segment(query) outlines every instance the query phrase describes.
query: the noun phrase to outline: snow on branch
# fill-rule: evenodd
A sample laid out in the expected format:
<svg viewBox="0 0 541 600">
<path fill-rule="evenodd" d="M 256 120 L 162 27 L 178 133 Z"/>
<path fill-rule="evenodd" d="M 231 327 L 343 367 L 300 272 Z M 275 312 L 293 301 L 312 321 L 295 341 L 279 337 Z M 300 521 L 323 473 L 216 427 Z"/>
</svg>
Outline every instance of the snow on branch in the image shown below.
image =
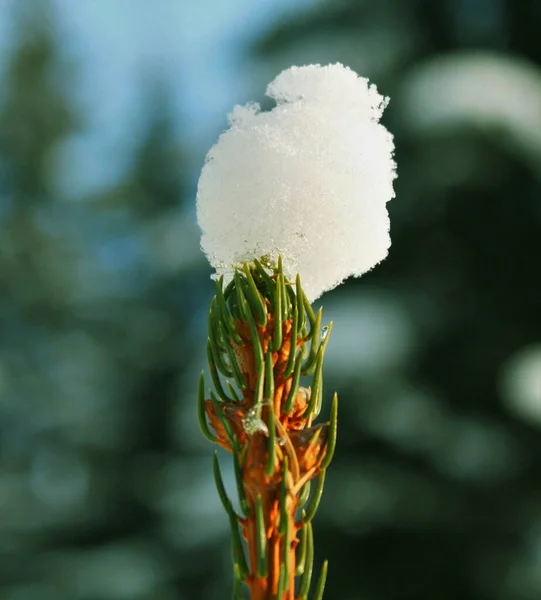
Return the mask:
<svg viewBox="0 0 541 600">
<path fill-rule="evenodd" d="M 386 204 L 394 195 L 392 181 L 396 178 L 392 135 L 378 122 L 388 102 L 367 80 L 341 64 L 327 66 L 313 65 L 289 68 L 277 76 L 268 86 L 266 94 L 277 102 L 270 112 L 261 112 L 257 103 L 235 107 L 229 117 L 230 128 L 223 133 L 209 152 L 199 180 L 197 196 L 197 214 L 202 233 L 201 245 L 217 275 L 224 274 L 227 282 L 236 266 L 262 257 L 274 264 L 281 253 L 285 275 L 292 279 L 299 273 L 308 299 L 312 301 L 350 276 L 360 276 L 386 257 L 390 244 L 389 221 Z"/>
</svg>

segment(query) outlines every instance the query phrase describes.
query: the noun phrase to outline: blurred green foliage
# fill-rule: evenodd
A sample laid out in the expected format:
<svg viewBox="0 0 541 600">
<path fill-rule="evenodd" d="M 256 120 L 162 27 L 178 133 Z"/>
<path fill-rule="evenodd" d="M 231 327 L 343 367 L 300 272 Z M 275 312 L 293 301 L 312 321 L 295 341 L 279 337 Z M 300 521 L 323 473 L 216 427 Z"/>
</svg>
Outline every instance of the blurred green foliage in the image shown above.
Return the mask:
<svg viewBox="0 0 541 600">
<path fill-rule="evenodd" d="M 327 355 L 326 390 L 338 389 L 342 408 L 338 446 L 315 527 L 316 562 L 331 559 L 326 597 L 354 600 L 536 600 L 541 597 L 541 286 L 537 283 L 541 250 L 541 152 L 535 132 L 538 124 L 541 9 L 537 0 L 363 0 L 317 3 L 280 23 L 246 50 L 245 68 L 259 90 L 283 68 L 300 63 L 341 61 L 376 81 L 380 90 L 392 98 L 385 122 L 396 137 L 398 170 L 397 198 L 390 203 L 393 244 L 389 258 L 373 272 L 323 297 L 326 318 L 336 321 Z M 230 588 L 227 523 L 213 488 L 210 451 L 198 432 L 195 411 L 196 381 L 204 359 L 206 310 L 212 290 L 194 224 L 189 148 L 183 147 L 165 81 L 147 81 L 143 128 L 134 150 L 131 131 L 119 152 L 132 152 L 126 174 L 106 190 L 76 201 L 62 192 L 62 176 L 77 177 L 65 147 L 86 124 L 70 94 L 78 69 L 63 57 L 54 18 L 24 10 L 14 22 L 14 45 L 1 81 L 0 120 L 0 597 L 9 600 L 220 600 Z M 484 97 L 475 82 L 488 72 L 488 65 L 506 70 Z M 456 77 L 457 85 L 443 95 L 434 72 Z M 523 89 L 508 75 L 515 73 L 528 80 Z M 480 50 L 491 60 L 479 62 Z"/>
<path fill-rule="evenodd" d="M 322 299 L 328 318 L 330 310 L 338 331 L 341 317 L 347 321 L 342 336 L 334 334 L 329 351 L 327 386 L 340 392 L 342 412 L 336 463 L 329 473 L 322 518 L 315 526 L 317 556 L 331 558 L 327 597 L 372 600 L 436 599 L 441 600 L 533 600 L 541 597 L 541 351 L 541 291 L 538 262 L 541 255 L 541 147 L 537 136 L 534 151 L 526 129 L 539 127 L 541 115 L 541 47 L 535 41 L 541 20 L 538 2 L 393 0 L 379 2 L 345 0 L 307 9 L 254 43 L 261 79 L 293 63 L 341 61 L 376 81 L 379 89 L 392 98 L 384 120 L 395 136 L 398 173 L 395 198 L 389 206 L 393 244 L 388 259 L 370 274 Z M 348 355 L 356 356 L 348 370 L 338 363 Z M 447 77 L 457 84 L 444 94 Z M 532 117 L 521 125 L 520 113 Z"/>
</svg>

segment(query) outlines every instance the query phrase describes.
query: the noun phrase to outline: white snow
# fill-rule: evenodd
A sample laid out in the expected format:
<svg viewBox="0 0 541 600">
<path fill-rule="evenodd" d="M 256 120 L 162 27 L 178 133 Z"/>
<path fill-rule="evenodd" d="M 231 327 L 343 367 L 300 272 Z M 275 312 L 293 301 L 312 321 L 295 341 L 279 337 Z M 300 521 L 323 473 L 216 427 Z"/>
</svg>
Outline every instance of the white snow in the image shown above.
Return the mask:
<svg viewBox="0 0 541 600">
<path fill-rule="evenodd" d="M 199 180 L 197 198 L 197 214 L 202 233 L 201 245 L 217 275 L 224 274 L 227 281 L 235 266 L 265 256 L 275 263 L 282 254 L 286 275 L 292 279 L 299 271 L 307 297 L 312 301 L 350 276 L 360 276 L 386 257 L 390 245 L 389 224 L 386 202 L 394 196 L 392 182 L 396 175 L 392 155 L 394 148 L 392 135 L 378 122 L 388 100 L 377 92 L 376 87 L 340 63 L 327 66 L 313 65 L 290 68 L 280 74 L 268 86 L 266 94 L 276 100 L 277 106 L 269 112 L 261 112 L 258 103 L 235 107 L 229 117 L 230 127 L 209 152 Z"/>
</svg>

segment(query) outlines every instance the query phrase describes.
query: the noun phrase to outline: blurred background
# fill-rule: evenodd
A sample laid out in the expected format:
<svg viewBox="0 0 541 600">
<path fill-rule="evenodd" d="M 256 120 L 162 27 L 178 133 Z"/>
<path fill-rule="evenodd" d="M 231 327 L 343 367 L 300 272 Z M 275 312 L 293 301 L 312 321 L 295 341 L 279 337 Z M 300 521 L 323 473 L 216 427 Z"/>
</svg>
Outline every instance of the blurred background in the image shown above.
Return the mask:
<svg viewBox="0 0 541 600">
<path fill-rule="evenodd" d="M 213 293 L 210 270 L 200 249 L 194 210 L 197 180 L 206 152 L 226 125 L 226 114 L 234 104 L 263 99 L 266 84 L 290 64 L 342 62 L 373 81 L 392 99 L 383 121 L 395 135 L 399 178 L 390 208 L 393 244 L 388 259 L 374 271 L 323 296 L 324 316 L 336 322 L 326 360 L 326 397 L 336 388 L 342 400 L 338 447 L 315 524 L 317 570 L 325 557 L 331 559 L 326 598 L 333 600 L 535 600 L 541 598 L 541 198 L 541 3 L 537 0 L 155 0 L 0 0 L 0 599 L 11 600 L 222 600 L 230 597 L 232 575 L 227 521 L 213 487 L 210 445 L 200 436 L 195 415 L 197 378 L 205 360 L 207 306 Z"/>
</svg>

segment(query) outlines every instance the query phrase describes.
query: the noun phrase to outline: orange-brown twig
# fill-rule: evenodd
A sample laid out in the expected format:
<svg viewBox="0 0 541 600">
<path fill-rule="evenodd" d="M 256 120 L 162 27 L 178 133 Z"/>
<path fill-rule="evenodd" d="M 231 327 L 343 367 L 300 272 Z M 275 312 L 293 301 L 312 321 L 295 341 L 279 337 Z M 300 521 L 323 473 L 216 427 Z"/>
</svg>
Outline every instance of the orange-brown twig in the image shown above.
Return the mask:
<svg viewBox="0 0 541 600">
<path fill-rule="evenodd" d="M 319 336 L 320 313 L 311 325 L 311 331 L 303 335 L 300 327 L 298 289 L 294 306 L 284 307 L 289 300 L 284 279 L 278 272 L 272 294 L 254 297 L 258 292 L 253 278 L 249 285 L 238 275 L 235 280 L 237 312 L 216 334 L 213 323 L 209 324 L 209 360 L 226 345 L 230 344 L 229 364 L 221 357 L 210 365 L 221 403 L 214 397 L 204 402 L 204 409 L 215 434 L 215 441 L 234 455 L 238 479 L 239 494 L 245 517 L 235 515 L 229 500 L 222 498 L 230 517 L 240 529 L 247 549 L 246 573 L 240 575 L 250 592 L 250 600 L 286 600 L 305 599 L 310 581 L 301 580 L 297 596 L 295 591 L 296 576 L 304 571 L 305 556 L 297 558 L 297 551 L 302 537 L 310 555 L 311 533 L 310 520 L 315 512 L 323 484 L 322 477 L 315 498 L 302 517 L 298 514 L 307 494 L 302 494 L 303 488 L 327 466 L 335 441 L 329 439 L 329 431 L 333 429 L 329 422 L 312 426 L 315 403 L 311 397 L 311 389 L 299 387 L 300 361 L 308 354 L 307 362 L 314 361 L 317 354 L 316 374 L 320 372 L 324 343 Z M 237 378 L 244 386 L 241 400 L 227 398 L 217 374 L 217 365 L 228 374 L 238 369 Z M 231 306 L 218 294 L 212 309 L 220 320 L 228 317 L 222 313 Z M 309 342 L 314 345 L 308 353 L 303 347 Z M 293 360 L 297 364 L 296 375 L 292 368 Z M 235 571 L 244 571 L 238 564 Z M 291 316 L 284 320 L 283 313 Z"/>
</svg>

